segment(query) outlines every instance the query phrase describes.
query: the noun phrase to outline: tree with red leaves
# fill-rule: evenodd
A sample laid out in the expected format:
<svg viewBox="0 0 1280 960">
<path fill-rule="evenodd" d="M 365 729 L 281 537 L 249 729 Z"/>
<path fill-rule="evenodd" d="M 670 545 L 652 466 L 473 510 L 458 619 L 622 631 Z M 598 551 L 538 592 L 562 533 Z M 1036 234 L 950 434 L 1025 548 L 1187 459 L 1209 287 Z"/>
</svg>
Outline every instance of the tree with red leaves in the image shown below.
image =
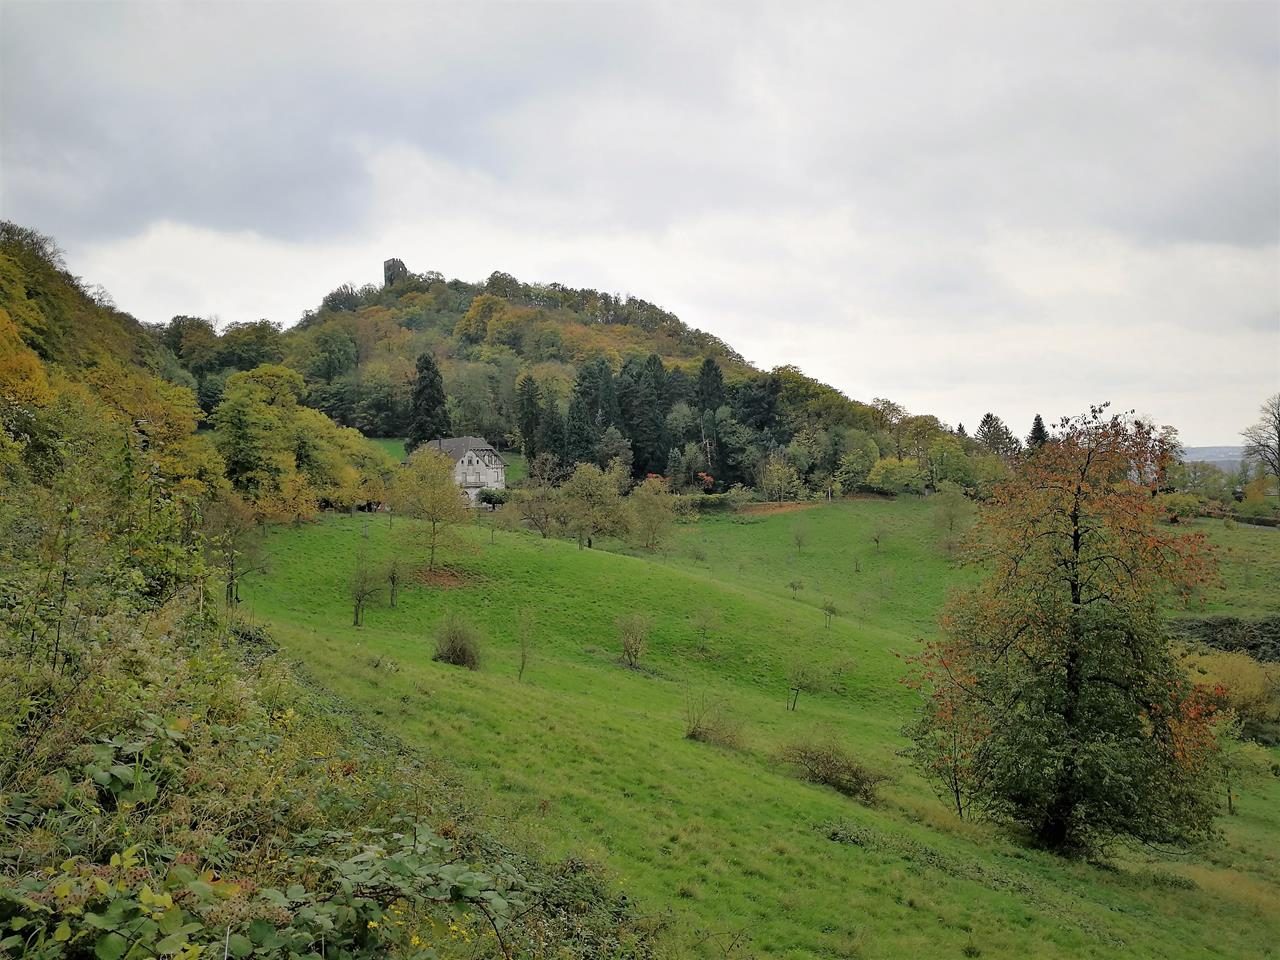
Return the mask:
<svg viewBox="0 0 1280 960">
<path fill-rule="evenodd" d="M 1180 843 L 1211 835 L 1219 766 L 1214 751 L 1215 698 L 1188 682 L 1173 657 L 1158 609 L 1171 590 L 1185 597 L 1212 577 L 1213 558 L 1202 538 L 1162 530 L 1157 493 L 1178 448 L 1173 433 L 1125 416 L 1107 416 L 1105 406 L 1061 422 L 1052 441 L 1019 463 L 1012 477 L 998 488 L 971 536 L 966 556 L 988 572 L 980 586 L 951 598 L 942 620 L 944 639 L 925 648 L 912 682 L 926 692 L 925 709 L 912 731 L 917 761 L 961 817 L 973 812 L 1021 827 L 1039 844 L 1063 854 L 1086 854 L 1122 838 L 1151 843 Z"/>
</svg>

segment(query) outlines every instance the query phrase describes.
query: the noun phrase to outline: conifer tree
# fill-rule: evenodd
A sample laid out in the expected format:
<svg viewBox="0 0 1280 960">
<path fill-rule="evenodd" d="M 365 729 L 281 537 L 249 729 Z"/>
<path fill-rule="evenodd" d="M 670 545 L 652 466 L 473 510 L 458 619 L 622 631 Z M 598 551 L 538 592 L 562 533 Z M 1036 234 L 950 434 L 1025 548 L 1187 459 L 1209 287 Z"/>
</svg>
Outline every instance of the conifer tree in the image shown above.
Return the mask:
<svg viewBox="0 0 1280 960">
<path fill-rule="evenodd" d="M 526 375 L 520 379 L 517 388 L 515 405 L 516 423 L 522 452 L 526 458 L 532 459 L 540 449 L 538 443 L 543 406 L 540 386 L 532 376 Z"/>
<path fill-rule="evenodd" d="M 405 444 L 406 452 L 411 453 L 419 446 L 427 442 L 448 436 L 451 430 L 442 378 L 433 356 L 427 351 L 417 358 L 416 372 L 411 401 L 410 421 Z"/>
<path fill-rule="evenodd" d="M 564 420 L 557 407 L 554 397 L 548 394 L 543 397 L 543 404 L 540 413 L 535 445 L 538 454 L 549 454 L 558 462 L 563 462 L 566 457 L 566 441 Z"/>
<path fill-rule="evenodd" d="M 699 372 L 695 396 L 698 409 L 705 411 L 709 410 L 713 412 L 723 405 L 725 401 L 723 374 L 715 359 L 709 357 L 704 360 Z"/>
<path fill-rule="evenodd" d="M 1027 438 L 1026 444 L 1029 449 L 1037 449 L 1043 446 L 1049 440 L 1049 435 L 1042 419 L 1041 415 L 1037 413 L 1034 418 L 1031 431 Z"/>
<path fill-rule="evenodd" d="M 1015 437 L 1001 418 L 989 411 L 982 417 L 975 435 L 975 439 L 993 452 L 1003 457 L 1010 457 L 1017 453 L 1021 446 L 1020 441 Z"/>
</svg>

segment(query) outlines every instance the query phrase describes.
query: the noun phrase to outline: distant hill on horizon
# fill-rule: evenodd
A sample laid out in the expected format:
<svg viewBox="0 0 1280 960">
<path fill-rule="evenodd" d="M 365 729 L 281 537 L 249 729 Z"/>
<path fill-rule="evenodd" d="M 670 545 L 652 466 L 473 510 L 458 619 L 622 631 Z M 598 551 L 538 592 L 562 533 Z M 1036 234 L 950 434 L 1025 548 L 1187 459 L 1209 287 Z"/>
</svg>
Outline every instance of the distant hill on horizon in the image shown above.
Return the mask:
<svg viewBox="0 0 1280 960">
<path fill-rule="evenodd" d="M 1197 446 L 1184 448 L 1184 459 L 1189 462 L 1200 462 L 1209 463 L 1224 469 L 1233 470 L 1238 469 L 1240 464 L 1244 459 L 1244 447 L 1237 445 L 1223 445 L 1219 446 Z"/>
</svg>

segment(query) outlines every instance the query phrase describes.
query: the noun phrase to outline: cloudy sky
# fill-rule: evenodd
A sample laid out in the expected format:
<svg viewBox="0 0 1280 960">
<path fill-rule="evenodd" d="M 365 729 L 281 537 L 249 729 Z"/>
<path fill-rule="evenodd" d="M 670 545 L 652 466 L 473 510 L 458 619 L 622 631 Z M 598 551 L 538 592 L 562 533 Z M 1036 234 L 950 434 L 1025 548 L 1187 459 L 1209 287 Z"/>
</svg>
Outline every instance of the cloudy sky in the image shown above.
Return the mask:
<svg viewBox="0 0 1280 960">
<path fill-rule="evenodd" d="M 1055 418 L 1103 399 L 1177 425 L 1189 444 L 1231 443 L 1280 383 L 1280 5 L 1272 2 L 750 3 L 84 3 L 0 1 L 0 214 L 56 236 L 76 273 L 106 286 L 121 307 L 152 323 L 180 312 L 290 323 L 340 282 L 379 282 L 384 257 L 475 281 L 494 271 L 641 296 L 722 337 L 763 368 L 789 362 L 863 400 L 879 395 L 972 427 L 991 408 L 1024 434 L 1036 411 Z"/>
</svg>

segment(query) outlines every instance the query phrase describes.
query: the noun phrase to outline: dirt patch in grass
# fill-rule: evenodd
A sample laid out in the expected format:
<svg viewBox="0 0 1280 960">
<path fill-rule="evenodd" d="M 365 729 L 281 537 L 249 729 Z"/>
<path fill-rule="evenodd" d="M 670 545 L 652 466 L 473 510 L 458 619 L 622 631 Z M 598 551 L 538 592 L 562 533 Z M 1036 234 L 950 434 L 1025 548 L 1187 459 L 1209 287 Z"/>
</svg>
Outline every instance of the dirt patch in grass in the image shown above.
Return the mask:
<svg viewBox="0 0 1280 960">
<path fill-rule="evenodd" d="M 445 589 L 463 587 L 472 583 L 473 578 L 461 572 L 441 567 L 433 570 L 423 567 L 414 572 L 413 577 L 415 582 L 428 586 Z"/>
</svg>

